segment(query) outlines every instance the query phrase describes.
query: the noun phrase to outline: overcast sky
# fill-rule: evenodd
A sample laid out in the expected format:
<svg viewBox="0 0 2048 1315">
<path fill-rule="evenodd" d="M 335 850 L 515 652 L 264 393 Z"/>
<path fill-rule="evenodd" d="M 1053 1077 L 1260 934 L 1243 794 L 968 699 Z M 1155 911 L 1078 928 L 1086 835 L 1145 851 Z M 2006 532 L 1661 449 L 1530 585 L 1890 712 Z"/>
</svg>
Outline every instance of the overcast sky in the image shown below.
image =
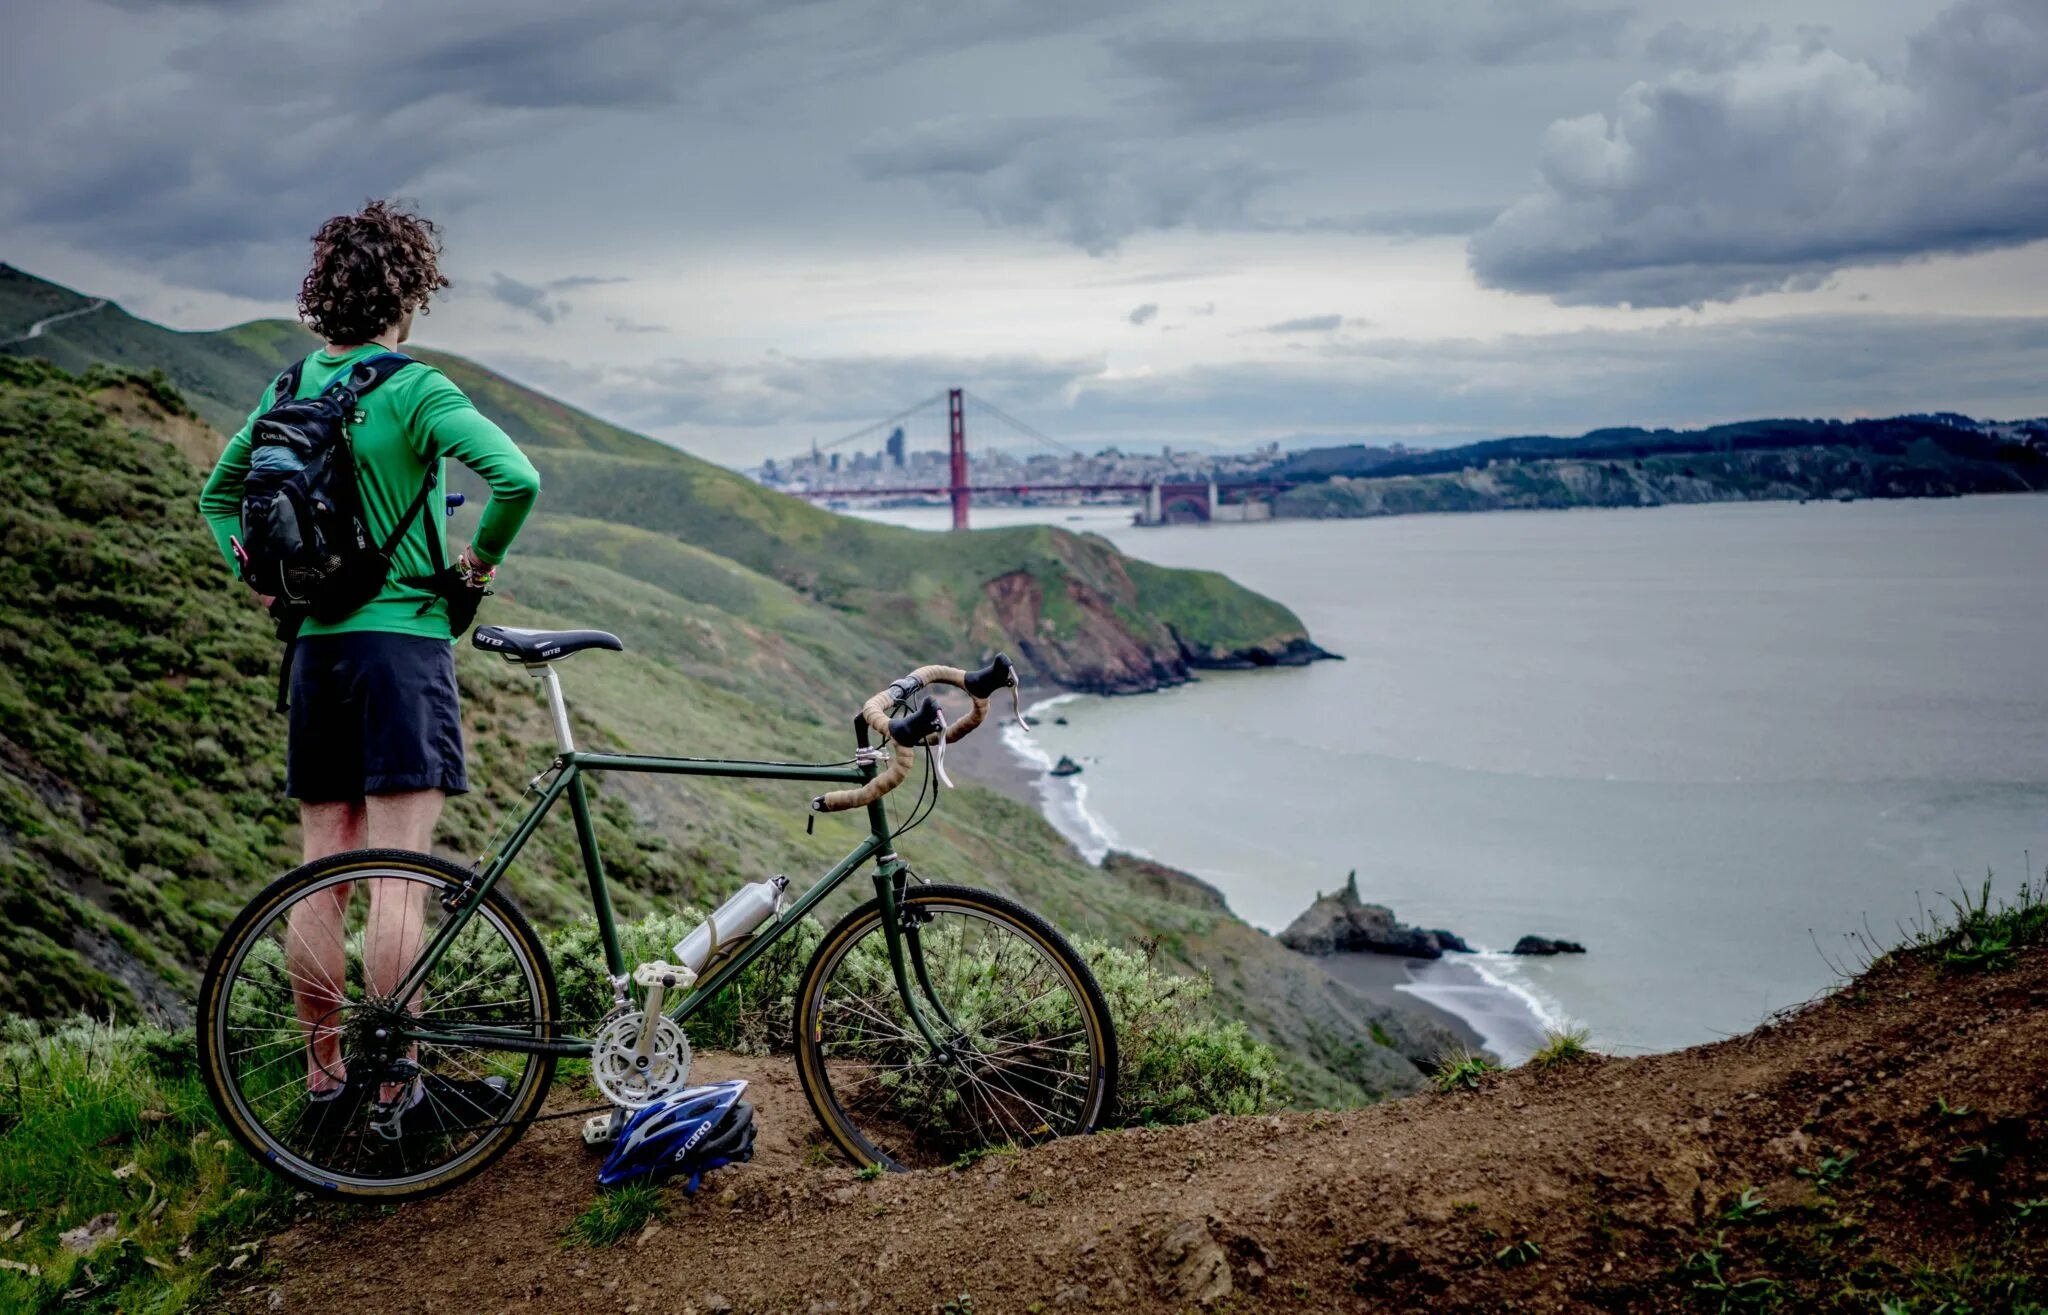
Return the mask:
<svg viewBox="0 0 2048 1315">
<path fill-rule="evenodd" d="M 1075 444 L 1399 439 L 1427 443 L 1505 433 L 1943 409 L 2001 416 L 2048 414 L 2048 4 L 2040 0 L 1638 0 L 1108 4 L 1063 0 L 735 0 L 655 5 L 625 0 L 440 0 L 434 4 L 273 5 L 254 0 L 11 0 L 0 64 L 0 258 L 183 328 L 289 313 L 313 228 L 372 195 L 404 195 L 445 224 L 451 289 L 419 328 L 420 342 L 463 352 L 617 421 L 735 464 L 830 439 L 956 383 Z"/>
</svg>

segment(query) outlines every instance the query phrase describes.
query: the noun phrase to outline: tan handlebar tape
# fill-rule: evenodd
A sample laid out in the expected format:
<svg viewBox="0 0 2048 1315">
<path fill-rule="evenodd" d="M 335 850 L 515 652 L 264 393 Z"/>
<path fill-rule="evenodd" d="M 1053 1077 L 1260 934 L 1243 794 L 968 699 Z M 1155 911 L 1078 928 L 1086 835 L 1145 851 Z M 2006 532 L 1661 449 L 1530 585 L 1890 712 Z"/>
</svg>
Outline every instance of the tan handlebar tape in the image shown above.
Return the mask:
<svg viewBox="0 0 2048 1315">
<path fill-rule="evenodd" d="M 907 677 L 868 699 L 861 709 L 861 717 L 879 738 L 879 742 L 892 746 L 890 760 L 880 773 L 862 786 L 828 792 L 813 799 L 813 811 L 826 812 L 842 811 L 869 805 L 899 786 L 913 771 L 917 758 L 917 747 L 895 745 L 890 732 L 890 710 L 900 699 L 932 685 L 949 685 L 965 690 L 965 672 L 960 668 L 934 664 L 918 668 Z M 945 742 L 951 745 L 975 729 L 985 719 L 988 700 L 971 695 L 971 712 L 942 731 Z M 939 733 L 922 741 L 928 745 L 938 741 Z M 910 687 L 906 694 L 897 691 L 906 684 Z"/>
</svg>

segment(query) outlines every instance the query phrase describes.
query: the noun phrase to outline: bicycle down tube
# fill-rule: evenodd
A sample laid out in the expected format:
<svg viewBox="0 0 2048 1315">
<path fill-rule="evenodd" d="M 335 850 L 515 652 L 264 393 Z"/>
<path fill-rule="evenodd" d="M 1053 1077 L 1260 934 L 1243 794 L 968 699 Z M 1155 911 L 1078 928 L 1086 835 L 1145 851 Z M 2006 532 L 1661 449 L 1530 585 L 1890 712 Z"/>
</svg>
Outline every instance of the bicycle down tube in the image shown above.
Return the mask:
<svg viewBox="0 0 2048 1315">
<path fill-rule="evenodd" d="M 440 925 L 393 997 L 411 999 L 560 798 L 568 797 L 608 973 L 616 981 L 627 973 L 612 911 L 607 882 L 582 781 L 584 772 L 605 771 L 728 778 L 862 784 L 877 774 L 874 763 L 824 764 L 708 759 L 578 752 L 567 745 L 549 768 L 555 776 L 498 851 L 487 856 L 468 881 L 444 898 L 451 916 Z M 891 834 L 885 806 L 879 798 L 868 805 L 870 833 L 771 922 L 701 980 L 666 1015 L 679 1023 L 686 1021 L 865 862 L 876 858 L 875 886 L 884 913 L 886 943 L 898 988 L 913 1022 L 935 1050 L 944 1046 L 917 1004 L 912 977 L 936 1006 L 913 932 L 907 964 L 898 904 L 907 869 L 890 849 Z M 426 1043 L 467 1044 L 485 1040 L 508 1051 L 577 1055 L 589 1051 L 590 1039 L 574 1036 L 542 1037 L 484 1026 L 408 1030 L 409 1038 Z M 859 742 L 866 746 L 866 724 L 857 722 Z M 558 726 L 563 741 L 568 742 L 567 728 Z M 941 1021 L 951 1023 L 940 1006 Z"/>
</svg>

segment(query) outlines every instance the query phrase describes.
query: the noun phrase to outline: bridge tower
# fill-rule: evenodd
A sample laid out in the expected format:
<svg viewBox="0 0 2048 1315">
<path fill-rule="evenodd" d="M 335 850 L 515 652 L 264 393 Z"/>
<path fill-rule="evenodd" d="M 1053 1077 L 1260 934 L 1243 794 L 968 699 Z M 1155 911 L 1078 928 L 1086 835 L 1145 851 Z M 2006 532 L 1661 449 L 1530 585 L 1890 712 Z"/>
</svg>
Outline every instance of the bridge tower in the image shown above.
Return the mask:
<svg viewBox="0 0 2048 1315">
<path fill-rule="evenodd" d="M 955 387 L 948 392 L 950 464 L 950 496 L 952 516 L 952 530 L 967 530 L 970 496 L 964 427 L 963 390 Z"/>
</svg>

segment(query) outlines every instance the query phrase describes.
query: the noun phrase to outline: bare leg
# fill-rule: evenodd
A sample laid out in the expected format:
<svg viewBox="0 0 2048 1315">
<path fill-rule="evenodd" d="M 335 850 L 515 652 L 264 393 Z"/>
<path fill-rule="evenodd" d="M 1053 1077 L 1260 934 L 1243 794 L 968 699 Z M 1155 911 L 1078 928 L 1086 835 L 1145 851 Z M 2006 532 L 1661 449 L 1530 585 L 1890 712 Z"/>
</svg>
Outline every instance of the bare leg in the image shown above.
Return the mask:
<svg viewBox="0 0 2048 1315">
<path fill-rule="evenodd" d="M 345 1077 L 338 1035 L 334 1028 L 342 1002 L 346 968 L 344 915 L 352 886 L 345 882 L 295 904 L 288 916 L 286 966 L 293 983 L 294 1010 L 308 1037 L 308 1087 L 317 1093 L 340 1085 Z M 365 811 L 362 801 L 301 803 L 304 859 L 308 862 L 365 845 Z"/>
<path fill-rule="evenodd" d="M 412 881 L 371 879 L 369 883 L 370 906 L 364 946 L 366 990 L 373 996 L 386 997 L 396 990 L 422 949 L 425 912 L 423 884 Z M 439 790 L 425 790 L 367 797 L 366 802 L 366 833 L 370 847 L 427 852 L 446 796 Z M 399 1088 L 391 1085 L 380 1094 L 380 1099 L 395 1099 Z M 424 1001 L 416 996 L 408 1005 L 417 1010 Z"/>
</svg>

